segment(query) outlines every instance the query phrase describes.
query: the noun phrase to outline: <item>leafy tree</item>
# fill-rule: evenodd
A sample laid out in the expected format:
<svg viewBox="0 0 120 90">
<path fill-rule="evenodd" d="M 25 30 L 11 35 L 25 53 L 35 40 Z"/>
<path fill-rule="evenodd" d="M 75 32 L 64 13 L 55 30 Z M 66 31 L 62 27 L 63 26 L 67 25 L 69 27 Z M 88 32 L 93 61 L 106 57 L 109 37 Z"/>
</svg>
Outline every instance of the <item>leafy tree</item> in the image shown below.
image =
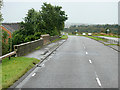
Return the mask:
<svg viewBox="0 0 120 90">
<path fill-rule="evenodd" d="M 105 25 L 79 25 L 79 27 L 76 27 L 76 25 L 72 25 L 68 28 L 65 28 L 64 31 L 66 32 L 70 32 L 68 33 L 72 32 L 70 33 L 74 32 L 74 30 L 78 29 L 78 32 L 81 33 L 85 32 L 98 33 L 102 33 L 100 32 L 105 33 L 106 33 L 106 30 L 109 29 L 110 30 L 109 33 L 118 34 L 118 24 L 115 24 L 111 25 L 107 24 Z"/>
<path fill-rule="evenodd" d="M 15 31 L 13 34 L 12 42 L 14 46 L 15 45 L 16 45 L 24 42 L 24 38 L 25 39 L 22 34 L 18 33 L 21 31 Z"/>
<path fill-rule="evenodd" d="M 8 35 L 6 31 L 2 30 L 2 42 L 1 40 L 2 44 L 1 47 L 2 45 L 2 55 L 4 55 L 8 53 L 9 47 L 8 41 L 5 41 L 8 39 Z"/>
<path fill-rule="evenodd" d="M 8 37 L 8 35 L 6 31 L 2 30 L 2 37 L 4 42 L 6 42 L 6 40 Z"/>
<path fill-rule="evenodd" d="M 21 29 L 13 33 L 13 44 L 19 44 L 25 42 L 31 41 L 37 39 L 39 39 L 41 34 L 49 34 L 53 36 L 56 35 L 60 35 L 60 30 L 61 32 L 64 28 L 64 23 L 67 19 L 67 14 L 66 16 L 65 11 L 60 10 L 63 8 L 59 6 L 54 6 L 50 4 L 44 3 L 41 8 L 41 12 L 40 10 L 38 11 L 36 11 L 36 10 L 32 8 L 33 9 L 28 10 L 28 12 L 22 23 L 21 21 Z"/>
<path fill-rule="evenodd" d="M 45 27 L 46 25 L 45 29 L 47 30 L 47 34 L 48 33 L 51 35 L 53 35 L 54 30 L 58 30 L 57 31 L 55 31 L 59 33 L 55 33 L 59 35 L 61 30 L 63 30 L 64 26 L 64 21 L 68 20 L 67 19 L 67 15 L 65 15 L 65 12 L 61 10 L 63 8 L 59 6 L 53 6 L 50 4 L 44 3 L 42 6 L 42 11 L 41 12 L 43 20 L 45 23 Z"/>
</svg>

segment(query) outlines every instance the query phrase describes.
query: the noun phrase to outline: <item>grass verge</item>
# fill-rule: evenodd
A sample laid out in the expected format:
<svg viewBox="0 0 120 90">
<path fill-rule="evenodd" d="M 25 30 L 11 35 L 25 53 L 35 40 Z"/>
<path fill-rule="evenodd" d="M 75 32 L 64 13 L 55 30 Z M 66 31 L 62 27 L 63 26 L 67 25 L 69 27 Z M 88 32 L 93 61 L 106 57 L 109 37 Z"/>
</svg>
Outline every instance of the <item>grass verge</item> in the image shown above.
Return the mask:
<svg viewBox="0 0 120 90">
<path fill-rule="evenodd" d="M 34 49 L 37 50 L 38 50 L 42 47 L 40 46 L 36 48 Z"/>
<path fill-rule="evenodd" d="M 113 36 L 109 35 L 103 35 L 99 34 L 97 35 L 92 35 L 95 36 L 104 36 L 109 37 L 120 38 L 120 36 L 116 35 Z"/>
<path fill-rule="evenodd" d="M 67 35 L 63 35 L 60 39 L 68 39 L 68 36 Z"/>
<path fill-rule="evenodd" d="M 85 36 L 87 37 L 95 40 L 107 42 L 107 40 L 105 39 L 95 37 L 91 36 Z"/>
<path fill-rule="evenodd" d="M 107 42 L 109 40 L 105 39 L 99 38 L 91 36 L 86 36 L 86 37 L 99 41 Z M 109 45 L 113 45 L 120 46 L 119 44 L 108 44 L 102 43 L 108 46 Z"/>
<path fill-rule="evenodd" d="M 0 90 L 2 89 L 2 64 L 0 64 Z"/>
<path fill-rule="evenodd" d="M 105 44 L 108 45 L 113 45 L 120 46 L 120 45 L 116 44 Z"/>
<path fill-rule="evenodd" d="M 36 64 L 41 61 L 39 60 L 34 58 L 20 57 L 11 57 L 10 61 L 8 58 L 3 59 L 2 62 L 2 88 L 7 88 L 12 85 L 14 85 L 12 84 L 16 81 L 22 76 Z"/>
<path fill-rule="evenodd" d="M 61 36 L 63 37 L 53 40 L 52 43 L 53 43 L 59 40 L 63 39 L 67 39 L 69 37 L 66 35 Z"/>
</svg>

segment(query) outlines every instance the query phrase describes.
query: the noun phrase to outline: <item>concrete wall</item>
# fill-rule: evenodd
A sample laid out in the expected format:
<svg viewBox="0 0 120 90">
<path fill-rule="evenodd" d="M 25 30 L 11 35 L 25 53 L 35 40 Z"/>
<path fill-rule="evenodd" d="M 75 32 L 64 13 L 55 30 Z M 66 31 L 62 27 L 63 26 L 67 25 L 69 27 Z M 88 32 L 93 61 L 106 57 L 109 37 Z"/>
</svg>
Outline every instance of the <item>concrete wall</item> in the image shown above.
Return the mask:
<svg viewBox="0 0 120 90">
<path fill-rule="evenodd" d="M 51 43 L 49 42 L 59 38 L 59 36 L 55 36 L 51 37 L 47 35 L 42 35 L 42 39 L 40 39 L 33 41 L 25 43 L 20 44 L 18 45 L 14 45 L 14 50 L 16 51 L 16 55 L 19 57 L 20 56 L 24 56 L 24 55 L 29 53 L 33 51 L 34 49 L 35 51 L 35 48 L 39 47 L 40 45 L 40 47 L 49 43 Z"/>
<path fill-rule="evenodd" d="M 49 44 L 50 42 L 50 38 L 51 38 L 49 34 L 44 34 L 46 35 L 41 35 L 41 38 L 43 38 L 43 45 Z"/>
<path fill-rule="evenodd" d="M 34 51 L 32 50 L 36 50 L 34 49 L 40 46 L 43 46 L 43 39 L 39 39 L 34 41 L 33 41 L 21 44 L 17 45 L 14 45 L 14 50 L 15 50 L 17 54 L 15 55 L 19 56 L 23 56 L 28 53 Z"/>
</svg>

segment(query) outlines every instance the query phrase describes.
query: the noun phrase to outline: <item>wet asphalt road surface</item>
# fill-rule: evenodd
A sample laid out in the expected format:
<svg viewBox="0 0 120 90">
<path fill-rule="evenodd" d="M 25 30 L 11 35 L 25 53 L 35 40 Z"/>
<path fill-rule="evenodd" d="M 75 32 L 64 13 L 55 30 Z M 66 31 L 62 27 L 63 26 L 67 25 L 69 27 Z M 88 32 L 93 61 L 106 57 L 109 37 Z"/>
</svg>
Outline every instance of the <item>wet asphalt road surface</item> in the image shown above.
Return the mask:
<svg viewBox="0 0 120 90">
<path fill-rule="evenodd" d="M 118 52 L 114 50 L 113 49 L 103 45 L 103 44 L 91 39 L 85 37 L 79 36 L 69 36 L 68 40 L 61 46 L 50 56 L 37 68 L 24 80 L 15 88 L 117 88 L 118 86 Z"/>
</svg>

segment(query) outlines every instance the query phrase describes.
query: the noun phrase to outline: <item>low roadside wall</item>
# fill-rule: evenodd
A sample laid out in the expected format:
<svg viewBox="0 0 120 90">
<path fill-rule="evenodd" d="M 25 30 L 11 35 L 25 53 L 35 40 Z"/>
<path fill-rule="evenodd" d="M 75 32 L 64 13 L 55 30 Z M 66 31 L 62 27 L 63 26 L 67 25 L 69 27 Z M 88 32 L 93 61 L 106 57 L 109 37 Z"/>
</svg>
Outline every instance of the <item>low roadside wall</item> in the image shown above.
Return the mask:
<svg viewBox="0 0 120 90">
<path fill-rule="evenodd" d="M 28 53 L 34 51 L 32 50 L 36 50 L 34 49 L 40 46 L 43 46 L 43 39 L 39 39 L 34 41 L 33 41 L 21 44 L 17 45 L 14 45 L 14 49 L 16 52 L 16 54 L 19 58 L 19 56 L 23 56 Z"/>
<path fill-rule="evenodd" d="M 36 50 L 34 49 L 40 46 L 41 47 L 49 43 L 54 40 L 59 38 L 59 36 L 54 36 L 50 37 L 49 34 L 45 34 L 47 35 L 41 35 L 41 39 L 40 39 L 33 41 L 25 43 L 20 44 L 18 45 L 14 45 L 14 51 L 16 51 L 16 53 L 17 57 L 21 56 L 25 56 L 24 55 L 29 53 L 33 51 L 34 50 Z"/>
<path fill-rule="evenodd" d="M 41 38 L 43 38 L 43 45 L 49 44 L 50 42 L 50 35 L 48 34 L 44 34 L 46 35 L 41 35 Z"/>
</svg>

